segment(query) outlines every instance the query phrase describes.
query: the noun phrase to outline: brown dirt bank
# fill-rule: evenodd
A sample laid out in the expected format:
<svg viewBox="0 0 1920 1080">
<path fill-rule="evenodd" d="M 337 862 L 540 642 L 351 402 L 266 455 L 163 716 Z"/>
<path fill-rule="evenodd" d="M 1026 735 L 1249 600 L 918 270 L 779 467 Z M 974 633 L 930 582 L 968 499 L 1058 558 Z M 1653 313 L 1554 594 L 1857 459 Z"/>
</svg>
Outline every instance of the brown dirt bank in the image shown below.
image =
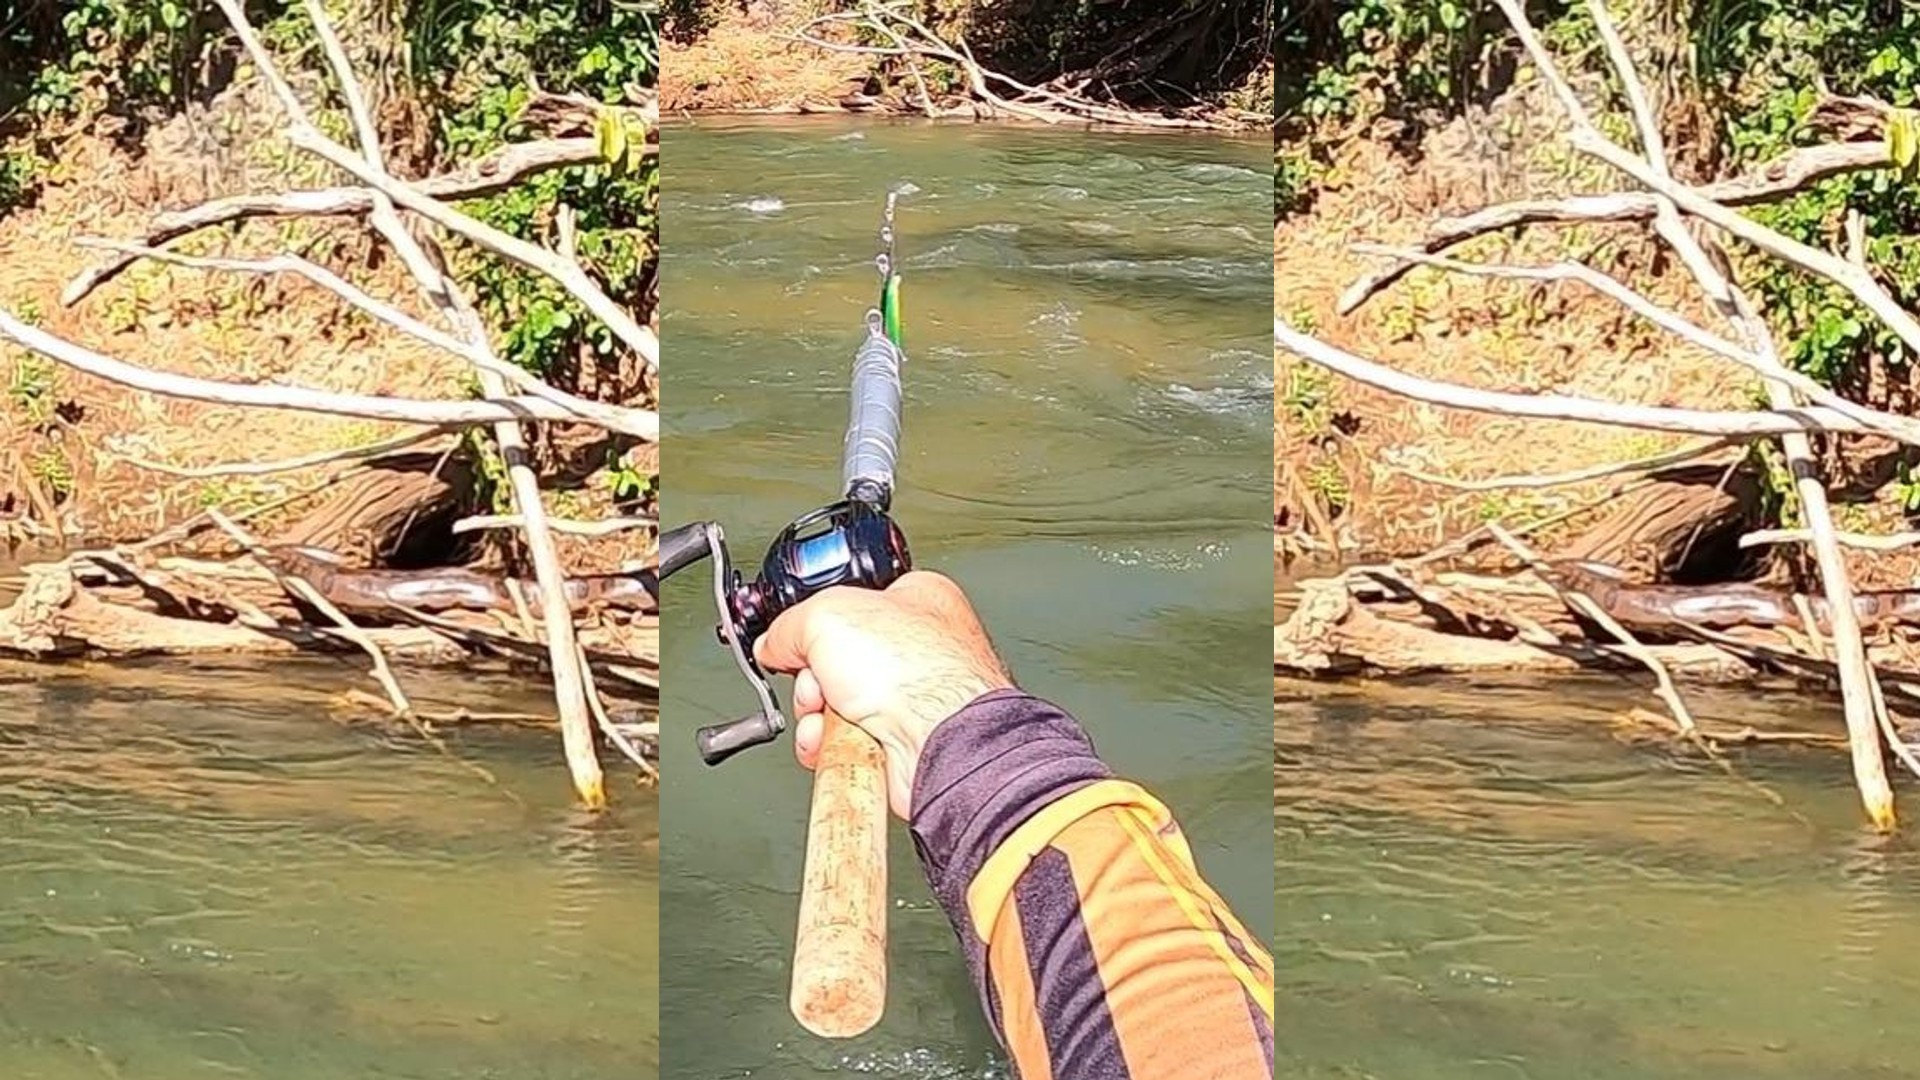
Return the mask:
<svg viewBox="0 0 1920 1080">
<path fill-rule="evenodd" d="M 1743 370 L 1665 336 L 1580 285 L 1493 281 L 1418 269 L 1347 316 L 1335 310 L 1343 291 L 1381 260 L 1352 250 L 1359 241 L 1411 246 L 1435 219 L 1503 201 L 1608 189 L 1608 177 L 1570 155 L 1552 132 L 1556 110 L 1518 91 L 1490 113 L 1435 129 L 1411 152 L 1393 149 L 1402 133 L 1386 122 L 1355 134 L 1333 154 L 1307 211 L 1278 221 L 1274 236 L 1276 314 L 1333 344 L 1406 372 L 1500 391 L 1574 394 L 1630 403 L 1710 407 L 1757 401 L 1757 382 Z M 1537 530 L 1532 543 L 1546 553 L 1597 541 L 1595 530 L 1621 528 L 1622 489 L 1635 475 L 1550 487 L 1471 488 L 1465 483 L 1515 475 L 1561 473 L 1645 458 L 1690 444 L 1686 438 L 1587 425 L 1512 419 L 1424 405 L 1359 384 L 1277 352 L 1275 432 L 1276 587 L 1294 558 L 1338 544 L 1346 557 L 1419 555 L 1488 521 Z M 1483 238 L 1452 252 L 1461 259 L 1529 266 L 1578 258 L 1711 326 L 1684 269 L 1668 264 L 1638 225 L 1595 225 Z M 1865 484 L 1849 505 L 1836 505 L 1842 529 L 1897 532 L 1902 511 L 1894 491 Z M 1877 553 L 1854 558 L 1855 581 L 1863 587 L 1906 585 L 1920 563 Z M 1726 486 L 1728 458 L 1678 477 L 1704 499 Z M 1754 569 L 1717 565 L 1726 577 Z"/>
<path fill-rule="evenodd" d="M 706 9 L 699 23 L 671 29 L 663 40 L 659 97 L 662 114 L 685 113 L 816 114 L 853 113 L 1008 121 L 1031 120 L 990 104 L 968 89 L 966 76 L 939 61 L 910 66 L 890 57 L 827 49 L 794 39 L 793 34 L 814 18 L 853 6 L 831 0 L 757 0 L 749 4 Z M 1131 107 L 1105 96 L 1090 97 L 1119 126 L 1161 124 L 1172 114 L 1234 131 L 1270 128 L 1274 73 L 1270 60 L 1248 74 L 1241 85 L 1229 91 L 1204 94 L 1178 109 Z M 819 32 L 828 40 L 865 44 L 848 31 L 828 28 Z M 972 5 L 991 15 L 999 4 Z M 1053 87 L 1078 95 L 1077 86 Z M 972 16 L 991 26 L 993 17 Z"/>
<path fill-rule="evenodd" d="M 152 147 L 136 157 L 85 134 L 65 146 L 60 173 L 33 207 L 0 218 L 0 306 L 60 336 L 113 356 L 178 373 L 250 383 L 288 382 L 363 393 L 426 395 L 457 390 L 460 373 L 426 346 L 375 331 L 314 286 L 277 279 L 245 282 L 144 262 L 72 309 L 61 306 L 60 293 L 71 278 L 99 261 L 99 255 L 75 244 L 80 237 L 137 237 L 154 211 L 214 194 L 201 164 Z M 17 348 L 0 348 L 0 376 L 9 388 L 0 431 L 0 488 L 12 497 L 11 513 L 51 508 L 68 534 L 118 538 L 142 534 L 205 504 L 243 505 L 282 497 L 317 479 L 310 471 L 258 477 L 182 478 L 143 465 L 188 468 L 241 460 L 268 446 L 273 457 L 291 457 L 389 438 L 402 430 L 369 422 L 220 406 L 139 393 L 59 366 Z M 202 248 L 208 254 L 239 254 L 265 246 L 252 230 Z M 389 272 L 374 288 L 397 296 L 403 279 Z"/>
<path fill-rule="evenodd" d="M 226 194 L 337 182 L 274 135 L 274 111 L 256 91 L 235 91 L 207 110 L 174 118 L 131 146 L 106 126 L 69 135 L 37 199 L 0 216 L 0 308 L 71 342 L 148 368 L 230 382 L 297 385 L 335 391 L 408 397 L 462 397 L 472 378 L 462 362 L 348 309 L 329 292 L 293 276 L 241 276 L 141 261 L 71 308 L 60 303 L 63 288 L 104 256 L 79 240 L 138 238 L 156 213 Z M 207 475 L 209 469 L 240 462 L 295 459 L 379 442 L 415 431 L 408 426 L 298 412 L 232 407 L 142 393 L 72 370 L 8 344 L 0 347 L 0 544 L 108 543 L 143 538 L 210 506 L 232 514 L 276 506 L 253 523 L 268 537 L 330 498 L 341 502 L 343 463 L 259 474 Z M 292 250 L 404 306 L 414 289 L 398 261 L 380 258 L 367 234 L 350 223 L 317 219 L 208 230 L 173 245 L 186 254 L 256 258 Z M 579 569 L 603 569 L 650 549 L 651 538 L 635 533 L 628 542 L 562 540 L 568 561 Z M 549 506 L 565 516 L 589 516 L 605 496 L 592 485 L 549 495 Z M 421 467 L 454 477 L 449 436 L 418 453 Z"/>
</svg>

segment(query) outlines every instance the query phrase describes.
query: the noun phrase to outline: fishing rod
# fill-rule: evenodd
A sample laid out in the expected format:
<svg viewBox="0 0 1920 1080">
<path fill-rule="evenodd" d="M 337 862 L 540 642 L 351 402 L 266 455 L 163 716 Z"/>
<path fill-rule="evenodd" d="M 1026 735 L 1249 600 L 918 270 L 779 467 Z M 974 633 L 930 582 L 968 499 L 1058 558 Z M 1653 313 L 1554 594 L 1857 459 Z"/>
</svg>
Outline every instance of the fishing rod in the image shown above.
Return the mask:
<svg viewBox="0 0 1920 1080">
<path fill-rule="evenodd" d="M 826 589 L 844 585 L 883 590 L 912 568 L 906 538 L 890 515 L 901 426 L 901 370 L 906 360 L 901 338 L 900 281 L 894 258 L 896 192 L 888 192 L 875 264 L 881 278 L 879 302 L 865 316 L 866 334 L 853 359 L 848 423 L 842 450 L 842 497 L 792 521 L 772 541 L 752 582 L 733 568 L 721 524 L 700 520 L 661 536 L 658 575 L 661 580 L 704 559 L 711 559 L 717 636 L 758 698 L 758 712 L 696 731 L 695 746 L 706 765 L 717 766 L 742 751 L 775 741 L 788 726 L 772 685 L 753 657 L 753 645 L 781 612 Z M 884 1010 L 886 986 L 887 801 L 883 752 L 872 736 L 828 710 L 815 767 L 789 1005 L 800 1024 L 819 1036 L 848 1038 L 872 1028 Z"/>
</svg>

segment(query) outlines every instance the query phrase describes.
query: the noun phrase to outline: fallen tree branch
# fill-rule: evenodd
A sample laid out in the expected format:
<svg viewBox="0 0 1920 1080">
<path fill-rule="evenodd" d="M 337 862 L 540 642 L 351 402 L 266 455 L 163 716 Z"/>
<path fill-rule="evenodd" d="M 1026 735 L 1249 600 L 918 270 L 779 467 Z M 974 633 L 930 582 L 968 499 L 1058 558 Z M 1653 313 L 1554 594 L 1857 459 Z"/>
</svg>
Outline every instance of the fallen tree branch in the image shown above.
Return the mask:
<svg viewBox="0 0 1920 1080">
<path fill-rule="evenodd" d="M 364 187 L 337 187 L 277 193 L 245 194 L 218 198 L 195 206 L 157 214 L 137 246 L 157 249 L 175 240 L 212 227 L 259 218 L 329 216 L 363 216 L 373 211 L 373 193 Z M 447 201 L 483 198 L 507 191 L 526 178 L 555 169 L 590 165 L 600 161 L 600 149 L 593 138 L 569 138 L 510 144 L 463 168 L 411 182 L 425 196 Z M 124 252 L 73 277 L 61 294 L 62 306 L 73 306 L 138 261 L 139 255 Z M 654 154 L 658 149 L 649 143 L 645 153 Z"/>
<path fill-rule="evenodd" d="M 1536 553 L 1497 524 L 1489 524 L 1488 529 L 1496 539 L 1526 565 L 1574 611 L 1592 620 L 1613 637 L 1629 655 L 1646 666 L 1656 679 L 1656 693 L 1663 702 L 1683 735 L 1698 742 L 1697 723 L 1682 699 L 1664 662 L 1593 599 L 1581 593 L 1561 588 L 1547 574 L 1545 565 Z"/>
<path fill-rule="evenodd" d="M 1798 432 L 1864 433 L 1866 429 L 1854 420 L 1821 406 L 1765 411 L 1701 410 L 1614 403 L 1566 395 L 1535 395 L 1477 389 L 1411 375 L 1365 359 L 1301 333 L 1276 316 L 1273 324 L 1277 346 L 1337 373 L 1397 395 L 1434 404 L 1484 413 L 1589 423 L 1675 433 L 1752 438 Z"/>
<path fill-rule="evenodd" d="M 318 452 L 293 458 L 258 462 L 238 462 L 209 466 L 177 466 L 146 460 L 114 446 L 108 447 L 118 458 L 143 469 L 184 478 L 210 478 L 241 475 L 263 475 L 298 470 L 335 462 L 376 456 L 422 443 L 446 435 L 450 429 L 436 427 L 413 432 L 390 439 L 343 449 Z"/>
<path fill-rule="evenodd" d="M 331 271 L 304 258 L 285 254 L 258 259 L 189 256 L 167 251 L 102 240 L 82 240 L 83 246 L 99 246 L 184 267 L 265 275 L 292 274 L 330 292 L 358 310 L 395 329 L 459 357 L 477 369 L 498 375 L 515 389 L 553 404 L 580 421 L 648 442 L 659 441 L 658 413 L 588 400 L 555 388 L 526 370 L 498 358 L 490 349 L 477 347 L 419 321 L 393 305 L 376 298 Z"/>
<path fill-rule="evenodd" d="M 1104 105 L 1086 98 L 1026 84 L 980 65 L 963 40 L 952 44 L 901 7 L 867 0 L 859 10 L 829 13 L 812 18 L 785 37 L 828 51 L 908 60 L 933 59 L 953 66 L 966 80 L 972 97 L 995 111 L 1051 125 L 1070 122 L 1187 129 L 1220 129 L 1220 124 L 1202 118 L 1167 116 Z M 816 35 L 817 29 L 838 23 L 868 26 L 895 43 L 891 46 L 859 45 L 830 41 Z M 1016 97 L 1005 96 L 992 88 L 997 84 L 1016 92 Z M 911 39 L 894 26 L 911 31 Z"/>
<path fill-rule="evenodd" d="M 391 180 L 385 170 L 376 129 L 361 89 L 320 0 L 306 0 L 305 7 L 317 30 L 358 132 L 364 160 L 319 133 L 250 26 L 237 0 L 216 0 L 290 115 L 296 144 L 308 142 L 331 160 L 335 150 L 377 191 L 370 222 L 400 255 L 424 293 L 475 350 L 491 351 L 484 324 L 456 287 L 427 255 L 399 218 L 392 203 L 403 203 L 432 220 L 472 220 L 452 212 L 440 218 L 419 208 L 446 209 Z M 525 520 L 524 530 L 539 588 L 566 759 L 577 795 L 589 809 L 600 809 L 606 802 L 604 779 L 593 747 L 588 676 L 583 670 L 563 569 L 546 522 L 538 481 L 528 461 L 523 433 L 513 421 L 494 425 L 513 498 Z M 583 280 L 584 290 L 569 284 L 568 288 L 592 309 L 589 295 L 611 305 L 577 265 L 501 233 L 499 237 L 537 252 L 543 263 Z M 654 339 L 629 339 L 614 318 L 640 329 L 617 307 L 612 318 L 601 316 L 613 331 L 636 349 Z M 483 390 L 492 395 L 504 389 L 504 379 L 489 365 L 481 365 L 479 375 Z M 567 286 L 566 274 L 555 277 Z"/>
<path fill-rule="evenodd" d="M 39 330 L 0 309 L 0 338 L 86 373 L 131 388 L 170 397 L 225 404 L 290 410 L 437 427 L 448 427 L 521 420 L 576 420 L 571 413 L 548 401 L 529 397 L 492 397 L 469 400 L 432 400 L 352 394 L 295 387 L 225 382 L 155 371 L 117 360 Z"/>
<path fill-rule="evenodd" d="M 1657 231 L 1678 253 L 1718 309 L 1743 334 L 1750 350 L 1774 371 L 1785 371 L 1770 329 L 1743 292 L 1727 278 L 1680 219 L 1679 209 L 1701 213 L 1682 198 L 1689 190 L 1673 180 L 1660 141 L 1657 122 L 1624 43 L 1614 27 L 1605 0 L 1588 0 L 1611 62 L 1626 89 L 1646 153 L 1644 161 L 1605 138 L 1564 81 L 1515 0 L 1498 0 L 1546 78 L 1556 83 L 1574 121 L 1573 145 L 1602 157 L 1654 189 L 1663 199 L 1655 218 Z M 1853 606 L 1853 590 L 1834 531 L 1828 495 L 1807 433 L 1794 431 L 1780 437 L 1807 524 L 1829 611 L 1831 645 L 1839 672 L 1856 786 L 1871 823 L 1884 830 L 1893 828 L 1897 816 L 1881 750 L 1881 733 L 1889 724 Z M 1864 278 L 1865 291 L 1838 278 L 1916 350 L 1920 350 L 1920 324 L 1895 304 L 1865 269 L 1799 245 L 1829 261 L 1848 277 Z M 1776 411 L 1797 406 L 1793 391 L 1776 380 L 1766 385 L 1769 402 Z M 1696 199 L 1717 213 L 1763 233 L 1779 236 L 1730 210 Z M 1780 256 L 1807 269 L 1815 268 L 1788 255 Z"/>
<path fill-rule="evenodd" d="M 270 461 L 231 461 L 225 465 L 168 465 L 163 461 L 152 461 L 108 443 L 109 452 L 133 467 L 184 479 L 201 480 L 217 477 L 266 477 L 275 473 L 287 473 L 340 461 L 351 461 L 405 449 L 447 434 L 447 429 L 431 428 L 340 450 L 331 450 Z"/>
<path fill-rule="evenodd" d="M 1573 145 L 1641 182 L 1688 213 L 1782 261 L 1825 278 L 1849 292 L 1902 340 L 1913 353 L 1920 354 L 1920 322 L 1885 291 L 1869 270 L 1784 235 L 1704 197 L 1700 192 L 1668 177 L 1590 128 L 1577 128 L 1571 139 Z"/>
<path fill-rule="evenodd" d="M 1920 546 L 1920 532 L 1907 532 L 1879 535 L 1837 531 L 1832 532 L 1833 539 L 1840 545 L 1868 551 L 1885 552 Z M 1740 537 L 1737 545 L 1744 548 L 1772 545 L 1810 543 L 1816 538 L 1810 529 L 1769 529 L 1750 532 Z"/>
<path fill-rule="evenodd" d="M 1425 254 L 1436 254 L 1487 234 L 1530 225 L 1647 221 L 1656 217 L 1660 201 L 1657 195 L 1635 192 L 1513 202 L 1434 222 L 1419 247 Z M 1755 205 L 1789 197 L 1822 180 L 1847 173 L 1887 167 L 1890 162 L 1883 142 L 1838 143 L 1795 149 L 1761 166 L 1754 173 L 1699 188 L 1700 196 L 1725 206 Z M 1403 258 L 1356 280 L 1340 297 L 1336 310 L 1346 316 L 1420 265 L 1415 259 Z"/>
<path fill-rule="evenodd" d="M 308 603 L 334 623 L 341 635 L 362 649 L 371 658 L 373 675 L 386 694 L 394 715 L 403 718 L 411 717 L 412 706 L 393 673 L 383 650 L 368 634 L 335 606 L 318 588 L 298 576 L 282 573 L 252 536 L 216 510 L 210 510 L 209 515 L 215 524 L 246 551 L 258 565 L 277 580 L 291 594 Z"/>
<path fill-rule="evenodd" d="M 610 717 L 600 698 L 584 648 L 576 646 L 587 699 L 598 727 L 606 738 L 611 742 L 650 780 L 658 780 L 658 771 Z"/>
<path fill-rule="evenodd" d="M 384 198 L 477 245 L 551 278 L 582 304 L 643 361 L 649 373 L 658 370 L 658 343 L 651 331 L 639 325 L 625 309 L 610 299 L 578 264 L 455 210 L 411 185 L 390 176 L 376 147 L 363 156 L 352 151 L 320 130 L 283 76 L 236 0 L 215 0 L 287 115 L 289 124 L 288 139 L 297 147 L 315 155 L 354 176 L 374 192 L 370 214 L 379 216 Z M 354 87 L 345 93 L 360 93 L 350 68 L 342 71 L 334 64 L 337 76 Z M 358 115 L 354 123 L 363 139 L 367 132 Z M 329 48 L 329 62 L 345 54 Z M 359 112 L 365 113 L 363 94 Z"/>
<path fill-rule="evenodd" d="M 1346 586 L 1338 580 L 1321 579 L 1303 583 L 1303 599 L 1274 630 L 1274 673 L 1315 677 L 1349 674 L 1396 676 L 1506 672 L 1571 673 L 1598 670 L 1643 669 L 1645 664 L 1617 645 L 1575 641 L 1557 647 L 1523 641 L 1463 636 L 1390 620 L 1367 611 L 1346 593 Z M 1712 644 L 1647 646 L 1669 672 L 1677 676 L 1724 682 L 1750 676 L 1751 668 L 1738 657 Z"/>
<path fill-rule="evenodd" d="M 564 519 L 549 519 L 547 523 L 552 532 L 583 537 L 601 537 L 635 529 L 658 526 L 658 518 L 629 516 L 590 521 L 579 521 Z M 520 529 L 525 527 L 526 518 L 519 514 L 505 515 L 476 515 L 460 519 L 452 525 L 451 530 L 454 534 L 493 529 Z"/>
<path fill-rule="evenodd" d="M 1860 424 L 1864 429 L 1910 445 L 1920 445 L 1920 421 L 1857 404 L 1836 393 L 1806 375 L 1769 361 L 1752 351 L 1733 344 L 1643 296 L 1617 279 L 1574 261 L 1536 267 L 1476 263 L 1362 243 L 1355 250 L 1392 254 L 1413 262 L 1467 275 L 1547 282 L 1574 282 L 1586 285 L 1654 325 L 1698 347 L 1743 366 L 1767 382 L 1787 388 Z"/>
<path fill-rule="evenodd" d="M 1537 489 L 1578 484 L 1622 474 L 1648 472 L 1708 457 L 1722 450 L 1740 445 L 1736 439 L 1717 439 L 1708 442 L 1624 462 L 1609 463 L 1555 474 L 1519 474 L 1474 480 L 1459 479 L 1425 473 L 1407 466 L 1387 462 L 1387 467 L 1417 480 L 1462 491 L 1475 492 L 1522 489 Z"/>
</svg>

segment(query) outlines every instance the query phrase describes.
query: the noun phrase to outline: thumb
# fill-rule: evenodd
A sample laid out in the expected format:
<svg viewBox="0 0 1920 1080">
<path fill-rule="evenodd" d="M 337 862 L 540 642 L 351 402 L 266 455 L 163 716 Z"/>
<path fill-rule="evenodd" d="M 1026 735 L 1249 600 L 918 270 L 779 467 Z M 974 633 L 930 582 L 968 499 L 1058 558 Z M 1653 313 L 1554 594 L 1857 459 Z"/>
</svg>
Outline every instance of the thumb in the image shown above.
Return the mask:
<svg viewBox="0 0 1920 1080">
<path fill-rule="evenodd" d="M 824 715 L 818 711 L 801 714 L 795 725 L 793 742 L 796 758 L 802 766 L 810 770 L 815 769 L 824 735 Z"/>
</svg>

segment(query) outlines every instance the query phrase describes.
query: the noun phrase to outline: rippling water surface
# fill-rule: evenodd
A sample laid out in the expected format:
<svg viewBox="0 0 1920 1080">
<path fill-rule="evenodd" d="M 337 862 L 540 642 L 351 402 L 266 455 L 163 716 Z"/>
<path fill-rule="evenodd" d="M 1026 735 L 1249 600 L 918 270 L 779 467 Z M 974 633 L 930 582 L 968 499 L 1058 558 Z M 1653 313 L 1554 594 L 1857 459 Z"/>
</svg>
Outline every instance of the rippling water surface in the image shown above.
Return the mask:
<svg viewBox="0 0 1920 1080">
<path fill-rule="evenodd" d="M 672 365 L 663 505 L 670 524 L 717 517 L 750 571 L 780 525 L 836 495 L 849 363 L 878 284 L 872 261 L 885 191 L 903 185 L 898 227 L 909 363 L 899 517 L 920 564 L 953 574 L 970 592 L 1021 681 L 1078 714 L 1108 759 L 1173 804 L 1191 833 L 1204 868 L 1258 933 L 1266 932 L 1269 721 L 1261 702 L 1271 561 L 1270 148 L 1263 142 L 824 120 L 817 123 L 707 123 L 670 130 L 663 158 L 665 341 Z M 714 639 L 706 578 L 691 573 L 666 595 L 665 787 L 665 1075 L 680 1078 L 864 1075 L 923 1078 L 1004 1077 L 949 928 L 928 895 L 903 830 L 894 829 L 891 1001 L 876 1032 L 842 1044 L 805 1037 L 786 1011 L 787 980 L 808 788 L 786 742 L 707 770 L 690 751 L 691 729 L 748 710 L 752 698 Z"/>
<path fill-rule="evenodd" d="M 1827 749 L 1729 754 L 1728 768 L 1607 736 L 1609 719 L 1646 699 L 1605 683 L 1434 685 L 1336 689 L 1277 686 L 1275 774 L 1280 1076 L 1570 1080 L 1893 1078 L 1920 1075 L 1910 1030 L 1920 1010 L 1920 855 L 1908 839 L 1876 837 L 1863 828 L 1844 755 Z M 1697 698 L 1702 717 L 1765 727 L 1834 731 L 1838 717 L 1793 699 L 1730 694 Z M 1920 815 L 1909 784 L 1905 813 Z"/>
<path fill-rule="evenodd" d="M 0 668 L 0 1076 L 10 1080 L 184 1080 L 203 1077 L 625 1080 L 652 1075 L 657 1063 L 657 828 L 653 796 L 620 786 L 616 811 L 596 819 L 574 813 L 553 736 L 532 731 L 448 731 L 439 750 L 409 730 L 349 723 L 329 706 L 332 695 L 361 677 L 356 665 L 199 668 L 176 663 L 136 667 Z M 540 709 L 537 690 L 520 681 L 414 679 L 425 704 L 449 698 L 502 710 Z"/>
</svg>

